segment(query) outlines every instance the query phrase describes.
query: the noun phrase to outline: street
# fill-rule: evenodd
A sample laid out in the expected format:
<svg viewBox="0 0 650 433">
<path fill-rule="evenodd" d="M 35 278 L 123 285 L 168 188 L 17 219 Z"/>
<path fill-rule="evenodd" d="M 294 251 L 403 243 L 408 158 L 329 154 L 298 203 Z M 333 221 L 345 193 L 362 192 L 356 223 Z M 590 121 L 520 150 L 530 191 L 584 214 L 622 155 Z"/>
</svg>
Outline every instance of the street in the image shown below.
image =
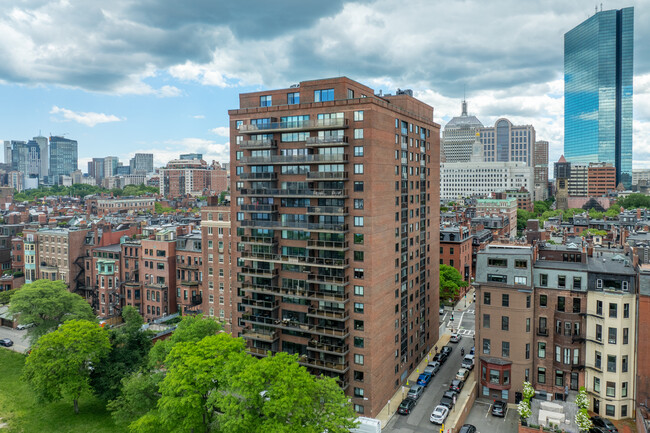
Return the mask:
<svg viewBox="0 0 650 433">
<path fill-rule="evenodd" d="M 8 349 L 13 350 L 17 352 L 24 353 L 28 350 L 29 346 L 29 341 L 27 337 L 27 330 L 15 330 L 11 328 L 0 326 L 0 338 L 9 338 L 15 343 L 11 348 L 0 347 L 0 349 Z"/>
<path fill-rule="evenodd" d="M 438 431 L 440 426 L 431 424 L 429 420 L 432 411 L 437 405 L 461 366 L 462 357 L 460 353 L 461 346 L 468 353 L 473 345 L 474 325 L 474 304 L 468 302 L 468 306 L 461 311 L 453 311 L 454 320 L 451 322 L 451 311 L 446 311 L 441 317 L 440 333 L 444 333 L 446 329 L 458 329 L 461 336 L 461 343 L 449 343 L 448 347 L 452 347 L 452 353 L 440 370 L 432 380 L 419 400 L 412 413 L 406 416 L 397 414 L 392 418 L 384 429 L 385 432 L 394 433 L 412 433 L 426 431 Z M 401 402 L 395 402 L 398 406 Z"/>
</svg>

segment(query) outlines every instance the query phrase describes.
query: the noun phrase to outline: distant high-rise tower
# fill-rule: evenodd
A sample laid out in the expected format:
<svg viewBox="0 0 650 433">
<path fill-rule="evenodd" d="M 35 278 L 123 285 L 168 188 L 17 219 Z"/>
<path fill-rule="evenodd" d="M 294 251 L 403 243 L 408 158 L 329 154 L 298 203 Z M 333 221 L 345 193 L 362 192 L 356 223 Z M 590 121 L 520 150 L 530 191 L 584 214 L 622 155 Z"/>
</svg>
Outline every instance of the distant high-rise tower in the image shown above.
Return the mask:
<svg viewBox="0 0 650 433">
<path fill-rule="evenodd" d="M 567 161 L 587 165 L 591 162 L 607 162 L 616 166 L 616 183 L 622 183 L 628 188 L 631 184 L 632 160 L 633 46 L 634 7 L 598 12 L 565 34 L 564 45 L 565 95 L 565 138 L 564 153 Z"/>
<path fill-rule="evenodd" d="M 39 179 L 42 183 L 47 177 L 49 172 L 49 145 L 47 137 L 41 136 L 40 135 L 33 138 L 34 141 L 38 144 L 40 151 L 40 156 Z"/>
<path fill-rule="evenodd" d="M 153 154 L 143 153 L 136 153 L 134 157 L 130 159 L 130 173 L 132 174 L 145 175 L 153 172 Z"/>
<path fill-rule="evenodd" d="M 63 137 L 53 136 L 50 139 L 50 175 L 53 183 L 58 184 L 61 175 L 69 175 L 78 169 L 78 144 L 76 140 L 71 140 Z"/>
<path fill-rule="evenodd" d="M 464 162 L 469 161 L 472 154 L 472 147 L 476 137 L 476 132 L 484 125 L 474 116 L 469 116 L 467 110 L 467 101 L 463 99 L 461 116 L 453 117 L 445 126 L 442 135 L 441 148 L 442 146 L 441 158 L 446 162 Z"/>
</svg>

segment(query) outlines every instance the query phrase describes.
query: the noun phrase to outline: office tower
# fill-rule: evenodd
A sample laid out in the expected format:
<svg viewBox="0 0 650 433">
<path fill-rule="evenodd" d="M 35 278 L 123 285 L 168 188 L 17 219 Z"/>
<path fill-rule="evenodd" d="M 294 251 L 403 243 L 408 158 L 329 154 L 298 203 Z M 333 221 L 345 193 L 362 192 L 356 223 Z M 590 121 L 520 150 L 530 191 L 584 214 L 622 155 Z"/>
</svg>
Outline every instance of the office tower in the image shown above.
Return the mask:
<svg viewBox="0 0 650 433">
<path fill-rule="evenodd" d="M 372 89 L 344 77 L 303 82 L 286 89 L 240 94 L 240 107 L 229 111 L 231 130 L 231 180 L 233 252 L 233 276 L 239 286 L 233 334 L 246 338 L 249 352 L 257 356 L 282 351 L 299 354 L 299 362 L 314 373 L 335 377 L 348 395 L 357 412 L 373 418 L 432 349 L 438 338 L 439 186 L 440 126 L 433 122 L 433 108 L 411 96 L 412 91 L 400 91 L 395 95 L 375 96 Z"/>
<path fill-rule="evenodd" d="M 501 162 L 523 162 L 529 166 L 533 166 L 535 136 L 535 128 L 531 125 L 513 125 L 508 119 L 500 118 L 495 123 L 494 127 L 485 127 L 480 130 L 481 136 L 481 141 L 484 145 L 485 159 L 486 162 L 496 161 Z"/>
<path fill-rule="evenodd" d="M 615 177 L 616 173 L 615 169 L 610 163 L 591 163 L 588 167 L 588 194 L 590 197 L 601 196 L 605 196 L 616 189 Z"/>
<path fill-rule="evenodd" d="M 444 158 L 443 162 L 453 163 L 469 161 L 472 154 L 472 147 L 475 141 L 476 134 L 484 125 L 474 116 L 469 116 L 467 110 L 467 102 L 463 99 L 461 116 L 453 117 L 445 126 L 442 133 L 441 147 Z"/>
<path fill-rule="evenodd" d="M 136 153 L 134 157 L 130 159 L 130 174 L 145 175 L 153 172 L 153 154 Z"/>
<path fill-rule="evenodd" d="M 93 158 L 88 164 L 88 172 L 89 176 L 93 177 L 98 185 L 100 185 L 102 180 L 106 176 L 104 172 L 105 168 L 104 158 Z"/>
<path fill-rule="evenodd" d="M 76 140 L 71 140 L 63 137 L 53 136 L 50 139 L 50 175 L 53 183 L 58 184 L 60 176 L 65 175 L 69 176 L 73 172 L 78 169 L 78 158 L 77 149 L 78 145 Z"/>
<path fill-rule="evenodd" d="M 187 154 L 181 154 L 179 159 L 182 160 L 194 160 L 194 159 L 198 160 L 202 160 L 203 158 L 203 154 L 197 153 L 189 153 Z"/>
<path fill-rule="evenodd" d="M 599 11 L 564 35 L 565 125 L 565 137 L 564 154 L 569 162 L 587 165 L 591 162 L 606 162 L 616 166 L 616 184 L 623 183 L 627 189 L 631 184 L 632 155 L 633 59 L 634 7 L 617 10 Z"/>
<path fill-rule="evenodd" d="M 533 163 L 534 167 L 534 200 L 538 201 L 541 200 L 546 200 L 548 197 L 548 172 L 549 152 L 548 154 L 549 145 L 549 141 L 536 141 L 534 145 L 534 159 Z"/>
<path fill-rule="evenodd" d="M 33 142 L 34 141 L 38 144 L 40 151 L 40 161 L 39 174 L 38 176 L 40 181 L 43 182 L 46 180 L 49 172 L 49 145 L 47 137 L 41 136 L 40 135 L 33 138 Z"/>
<path fill-rule="evenodd" d="M 11 141 L 4 140 L 4 163 L 7 164 L 11 165 L 12 163 L 12 154 L 11 156 L 12 149 L 12 145 Z"/>
<path fill-rule="evenodd" d="M 103 157 L 104 163 L 104 177 L 109 177 L 114 176 L 117 172 L 118 162 L 119 164 L 119 157 L 109 156 L 104 158 Z"/>
</svg>

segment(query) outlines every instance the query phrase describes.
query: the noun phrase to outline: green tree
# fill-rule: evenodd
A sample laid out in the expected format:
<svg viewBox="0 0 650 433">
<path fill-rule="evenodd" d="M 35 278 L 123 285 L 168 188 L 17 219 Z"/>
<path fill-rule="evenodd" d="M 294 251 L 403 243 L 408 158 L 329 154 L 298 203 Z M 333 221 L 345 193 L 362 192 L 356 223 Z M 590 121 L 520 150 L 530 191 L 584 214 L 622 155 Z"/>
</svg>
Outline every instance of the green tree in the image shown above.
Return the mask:
<svg viewBox="0 0 650 433">
<path fill-rule="evenodd" d="M 159 386 L 164 377 L 164 372 L 157 370 L 152 371 L 148 370 L 140 370 L 121 380 L 121 391 L 118 397 L 108 402 L 107 408 L 111 413 L 114 420 L 117 425 L 124 427 L 130 426 L 131 430 L 137 431 L 143 429 L 134 424 L 138 420 L 156 409 L 157 403 L 160 398 Z M 155 424 L 155 417 L 147 416 L 146 419 L 141 420 L 139 424 L 160 427 Z"/>
<path fill-rule="evenodd" d="M 620 213 L 620 206 L 619 206 L 615 204 L 611 206 L 610 206 L 604 215 L 609 219 L 616 219 Z"/>
<path fill-rule="evenodd" d="M 589 217 L 592 219 L 602 219 L 603 217 L 604 213 L 596 210 L 597 209 L 591 208 L 588 213 Z"/>
<path fill-rule="evenodd" d="M 221 325 L 216 321 L 209 317 L 205 317 L 201 315 L 195 316 L 184 316 L 174 331 L 169 339 L 159 341 L 154 345 L 149 354 L 149 365 L 153 368 L 157 368 L 161 366 L 172 349 L 177 343 L 186 342 L 197 342 L 201 340 L 205 337 L 214 335 L 221 330 Z"/>
<path fill-rule="evenodd" d="M 518 209 L 517 212 L 517 229 L 518 231 L 522 231 L 526 228 L 527 222 L 530 219 L 535 219 L 537 214 L 522 209 Z"/>
<path fill-rule="evenodd" d="M 123 326 L 108 330 L 111 347 L 111 351 L 105 360 L 94 368 L 91 375 L 91 384 L 98 396 L 105 400 L 115 399 L 119 394 L 122 379 L 136 371 L 144 364 L 152 344 L 149 332 L 142 331 L 143 318 L 133 306 L 126 306 L 121 314 L 125 321 Z"/>
<path fill-rule="evenodd" d="M 533 213 L 538 216 L 544 213 L 545 212 L 550 210 L 550 205 L 548 202 L 544 201 L 535 201 L 534 204 L 534 208 Z"/>
<path fill-rule="evenodd" d="M 591 228 L 585 230 L 581 233 L 581 237 L 592 236 L 607 236 L 608 232 L 604 230 L 593 229 Z"/>
<path fill-rule="evenodd" d="M 84 320 L 69 320 L 54 331 L 38 339 L 27 359 L 23 372 L 24 379 L 31 384 L 36 393 L 42 401 L 50 402 L 60 400 L 65 397 L 72 397 L 75 413 L 78 413 L 78 400 L 85 393 L 90 391 L 89 379 L 90 371 L 108 354 L 110 347 L 108 335 L 98 324 Z"/>
<path fill-rule="evenodd" d="M 640 193 L 635 193 L 627 196 L 628 197 L 618 199 L 618 205 L 626 209 L 646 208 L 650 207 L 650 197 Z"/>
<path fill-rule="evenodd" d="M 24 285 L 11 297 L 10 313 L 19 317 L 19 323 L 24 324 L 34 323 L 33 327 L 29 328 L 28 335 L 33 343 L 41 336 L 52 331 L 67 320 L 76 319 L 95 321 L 95 316 L 88 302 L 79 295 L 69 292 L 64 282 L 60 281 L 38 280 L 32 283 Z"/>
<path fill-rule="evenodd" d="M 460 287 L 464 287 L 468 286 L 468 283 L 462 279 L 460 272 L 454 268 L 448 265 L 440 264 L 440 291 L 439 296 L 441 301 L 450 300 L 454 299 L 459 293 Z"/>
<path fill-rule="evenodd" d="M 11 298 L 17 293 L 18 289 L 11 289 L 13 290 L 1 291 L 0 294 L 0 305 L 4 305 L 10 303 Z"/>
</svg>

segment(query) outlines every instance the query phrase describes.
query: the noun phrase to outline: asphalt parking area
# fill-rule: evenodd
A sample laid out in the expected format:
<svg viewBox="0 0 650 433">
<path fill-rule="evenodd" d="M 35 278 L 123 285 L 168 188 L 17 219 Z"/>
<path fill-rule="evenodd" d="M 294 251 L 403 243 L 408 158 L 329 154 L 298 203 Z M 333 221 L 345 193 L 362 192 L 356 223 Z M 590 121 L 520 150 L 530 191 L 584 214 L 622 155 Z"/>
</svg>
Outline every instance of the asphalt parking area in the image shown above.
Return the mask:
<svg viewBox="0 0 650 433">
<path fill-rule="evenodd" d="M 477 433 L 516 433 L 518 429 L 518 415 L 515 409 L 508 408 L 504 418 L 496 417 L 491 415 L 491 410 L 492 402 L 487 400 L 476 400 L 464 423 L 474 425 L 477 429 Z"/>
</svg>

